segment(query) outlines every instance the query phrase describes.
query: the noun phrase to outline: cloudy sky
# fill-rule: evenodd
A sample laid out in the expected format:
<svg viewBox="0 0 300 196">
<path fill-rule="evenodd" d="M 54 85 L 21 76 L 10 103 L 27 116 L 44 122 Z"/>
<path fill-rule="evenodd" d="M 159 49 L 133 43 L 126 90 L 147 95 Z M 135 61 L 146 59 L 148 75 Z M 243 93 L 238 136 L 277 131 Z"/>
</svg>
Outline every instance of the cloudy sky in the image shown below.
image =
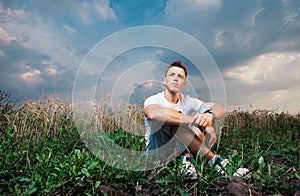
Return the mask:
<svg viewBox="0 0 300 196">
<path fill-rule="evenodd" d="M 20 97 L 27 97 L 34 100 L 39 98 L 43 93 L 47 95 L 54 95 L 62 98 L 71 93 L 80 67 L 87 58 L 88 54 L 106 38 L 128 28 L 146 25 L 159 25 L 173 28 L 186 33 L 202 43 L 216 63 L 220 71 L 224 83 L 226 95 L 226 104 L 229 110 L 241 108 L 249 109 L 253 108 L 286 111 L 293 113 L 299 112 L 300 102 L 300 0 L 253 0 L 249 1 L 231 0 L 136 0 L 129 1 L 113 0 L 68 0 L 62 1 L 54 0 L 2 1 L 0 3 L 0 89 Z M 163 77 L 165 66 L 172 61 L 180 59 L 188 64 L 188 59 L 164 48 L 150 47 L 136 48 L 118 55 L 106 68 L 106 72 L 99 77 L 98 90 L 109 94 L 112 88 L 115 92 L 121 92 L 126 81 L 130 80 L 134 84 L 129 87 L 137 86 L 149 80 L 158 81 Z M 192 71 L 188 80 L 201 99 L 209 99 L 209 96 L 200 96 L 201 90 L 207 88 L 201 74 Z M 168 41 L 184 45 L 185 39 L 175 39 Z M 147 78 L 143 82 L 142 71 L 147 71 Z M 195 82 L 196 78 L 200 78 L 202 82 Z M 134 77 L 128 73 L 135 73 Z M 81 84 L 81 91 L 85 84 Z M 190 71 L 195 69 L 191 66 Z"/>
</svg>

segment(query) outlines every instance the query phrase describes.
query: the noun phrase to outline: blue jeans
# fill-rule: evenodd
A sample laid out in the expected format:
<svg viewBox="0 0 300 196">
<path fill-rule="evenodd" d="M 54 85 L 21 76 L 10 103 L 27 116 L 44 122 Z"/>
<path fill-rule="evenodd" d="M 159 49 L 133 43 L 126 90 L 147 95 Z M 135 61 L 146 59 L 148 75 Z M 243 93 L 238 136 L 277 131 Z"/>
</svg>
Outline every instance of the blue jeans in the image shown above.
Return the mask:
<svg viewBox="0 0 300 196">
<path fill-rule="evenodd" d="M 173 135 L 174 135 L 174 131 L 171 129 L 175 128 L 176 130 L 176 127 L 167 125 L 163 125 L 159 130 L 154 133 L 151 134 L 149 139 L 150 141 L 149 145 L 147 147 L 147 151 L 155 156 L 164 162 L 173 157 L 177 157 L 181 155 L 186 149 L 186 147 L 176 139 Z"/>
</svg>

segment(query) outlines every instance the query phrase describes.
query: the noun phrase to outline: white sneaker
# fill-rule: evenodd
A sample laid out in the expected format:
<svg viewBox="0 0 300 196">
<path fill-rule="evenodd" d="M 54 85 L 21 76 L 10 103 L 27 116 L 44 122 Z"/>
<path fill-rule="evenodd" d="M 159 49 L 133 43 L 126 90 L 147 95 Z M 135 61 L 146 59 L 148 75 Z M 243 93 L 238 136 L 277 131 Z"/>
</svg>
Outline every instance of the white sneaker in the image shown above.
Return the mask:
<svg viewBox="0 0 300 196">
<path fill-rule="evenodd" d="M 219 171 L 221 175 L 226 175 L 226 165 L 229 164 L 229 160 L 224 157 L 225 156 L 215 155 L 210 162 L 212 166 L 215 165 L 215 168 L 218 173 Z M 238 177 L 244 177 L 249 178 L 250 176 L 249 170 L 246 168 L 240 167 L 242 168 L 238 168 L 238 169 L 233 175 L 233 176 Z"/>
<path fill-rule="evenodd" d="M 250 172 L 249 174 L 249 169 L 245 168 L 242 168 L 242 167 L 238 169 L 233 175 L 233 176 L 237 177 L 241 177 L 250 178 L 251 176 Z"/>
<path fill-rule="evenodd" d="M 223 156 L 217 155 L 216 155 L 211 159 L 210 164 L 212 166 L 214 166 L 216 171 L 219 172 L 220 172 L 221 175 L 225 175 L 226 173 L 225 168 L 226 170 L 226 166 L 229 162 L 229 160 Z"/>
<path fill-rule="evenodd" d="M 190 157 L 184 156 L 183 159 L 182 165 L 181 174 L 183 174 L 189 178 L 189 179 L 193 179 L 193 180 L 197 179 L 197 174 L 196 170 L 194 166 L 190 161 Z"/>
</svg>

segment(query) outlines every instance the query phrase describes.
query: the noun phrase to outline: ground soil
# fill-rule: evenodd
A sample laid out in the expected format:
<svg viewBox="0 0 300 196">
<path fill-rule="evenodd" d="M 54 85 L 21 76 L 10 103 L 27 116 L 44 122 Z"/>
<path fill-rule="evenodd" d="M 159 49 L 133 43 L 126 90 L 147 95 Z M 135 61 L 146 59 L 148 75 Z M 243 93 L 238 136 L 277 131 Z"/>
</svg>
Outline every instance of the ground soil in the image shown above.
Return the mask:
<svg viewBox="0 0 300 196">
<path fill-rule="evenodd" d="M 259 196 L 270 195 L 267 190 L 255 190 L 253 187 L 246 183 L 244 181 L 242 178 L 232 178 L 230 180 L 222 179 L 215 182 L 207 191 L 207 195 L 211 195 L 240 196 Z M 159 195 L 159 190 L 153 186 L 144 184 L 140 184 L 138 188 L 139 190 L 134 189 L 128 190 L 121 188 L 117 188 L 104 185 L 99 186 L 96 192 L 102 195 L 119 195 L 123 196 L 140 195 Z M 292 190 L 288 190 L 288 189 L 284 192 L 276 194 L 274 195 L 278 196 L 285 195 L 290 196 L 288 195 L 295 196 L 300 196 L 300 180 L 292 182 L 284 182 L 287 183 L 293 183 L 299 188 Z M 191 190 L 189 193 L 190 196 L 195 196 L 200 194 L 195 190 Z M 166 190 L 171 188 L 170 187 L 166 187 Z"/>
<path fill-rule="evenodd" d="M 267 189 L 259 190 L 248 184 L 241 178 L 235 177 L 228 179 L 223 178 L 216 181 L 212 183 L 206 192 L 206 195 L 245 196 L 263 196 L 267 195 L 280 196 L 300 196 L 300 181 L 299 176 L 291 178 L 290 173 L 292 170 L 296 170 L 296 173 L 300 174 L 300 168 L 296 168 L 284 159 L 284 158 L 277 157 L 273 157 L 265 162 L 275 162 L 279 164 L 284 167 L 281 177 L 283 188 L 277 188 L 275 187 Z M 107 185 L 101 185 L 95 190 L 98 194 L 103 195 L 116 195 L 120 196 L 143 195 L 160 195 L 160 190 L 153 184 L 140 183 L 138 187 L 134 187 L 127 189 L 120 187 L 114 187 Z M 188 193 L 188 195 L 193 196 L 199 195 L 199 191 L 195 188 L 196 189 L 191 189 Z M 177 191 L 171 191 L 172 187 L 167 187 L 160 187 L 172 193 Z M 254 178 L 250 176 L 248 180 L 250 183 Z M 196 182 L 189 182 L 193 184 Z"/>
</svg>

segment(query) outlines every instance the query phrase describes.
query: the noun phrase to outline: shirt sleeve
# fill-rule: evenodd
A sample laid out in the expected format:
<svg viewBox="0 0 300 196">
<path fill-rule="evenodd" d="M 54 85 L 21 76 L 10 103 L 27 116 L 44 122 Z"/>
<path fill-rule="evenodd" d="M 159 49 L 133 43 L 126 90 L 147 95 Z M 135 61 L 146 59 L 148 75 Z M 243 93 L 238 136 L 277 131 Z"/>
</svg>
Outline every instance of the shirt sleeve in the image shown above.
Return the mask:
<svg viewBox="0 0 300 196">
<path fill-rule="evenodd" d="M 203 103 L 202 103 L 198 111 L 196 112 L 201 113 L 203 113 L 207 111 L 212 109 L 212 107 L 208 105 L 206 105 Z"/>
<path fill-rule="evenodd" d="M 160 104 L 160 103 L 156 96 L 151 96 L 147 98 L 146 99 L 144 102 L 144 108 L 145 108 L 150 105 L 155 104 Z"/>
<path fill-rule="evenodd" d="M 188 108 L 188 113 L 194 112 L 199 113 L 203 113 L 207 111 L 212 109 L 212 107 L 208 105 L 204 104 L 204 102 L 198 99 L 190 97 L 187 97 L 187 106 L 189 109 Z"/>
</svg>

